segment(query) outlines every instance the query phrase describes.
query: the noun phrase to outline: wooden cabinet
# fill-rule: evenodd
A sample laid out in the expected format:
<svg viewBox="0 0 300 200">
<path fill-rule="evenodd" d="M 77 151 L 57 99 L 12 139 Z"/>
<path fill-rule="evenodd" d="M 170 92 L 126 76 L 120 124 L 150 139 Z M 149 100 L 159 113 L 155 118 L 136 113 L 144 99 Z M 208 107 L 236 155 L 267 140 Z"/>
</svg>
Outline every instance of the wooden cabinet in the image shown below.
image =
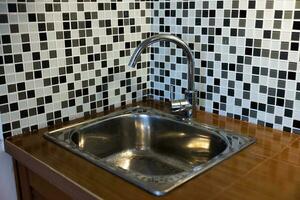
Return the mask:
<svg viewBox="0 0 300 200">
<path fill-rule="evenodd" d="M 49 183 L 49 182 L 38 175 L 24 166 L 20 163 L 18 161 L 14 160 L 14 165 L 16 180 L 17 187 L 18 197 L 21 200 L 68 200 L 72 198 L 55 186 Z"/>
</svg>

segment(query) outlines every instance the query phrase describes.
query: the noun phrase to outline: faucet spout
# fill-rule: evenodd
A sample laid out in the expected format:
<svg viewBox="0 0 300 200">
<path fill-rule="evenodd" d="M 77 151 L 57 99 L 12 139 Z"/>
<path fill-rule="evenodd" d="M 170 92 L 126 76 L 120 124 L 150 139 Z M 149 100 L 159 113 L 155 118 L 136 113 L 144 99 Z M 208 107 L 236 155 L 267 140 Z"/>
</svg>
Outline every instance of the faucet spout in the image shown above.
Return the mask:
<svg viewBox="0 0 300 200">
<path fill-rule="evenodd" d="M 195 106 L 194 80 L 194 76 L 195 60 L 192 52 L 188 45 L 182 40 L 179 38 L 173 35 L 165 34 L 158 34 L 146 39 L 142 42 L 139 45 L 135 50 L 131 58 L 130 59 L 128 66 L 130 67 L 134 67 L 137 63 L 138 59 L 143 51 L 148 47 L 156 42 L 165 41 L 174 43 L 181 48 L 182 48 L 185 53 L 187 57 L 188 65 L 188 87 L 186 92 L 185 93 L 185 99 L 190 105 L 191 106 L 187 106 L 187 104 L 183 102 L 185 100 L 179 100 L 176 102 L 172 102 L 172 109 L 174 112 L 187 113 L 185 118 L 191 118 L 192 116 L 192 110 Z M 178 101 L 183 101 L 180 103 L 180 108 L 178 108 Z M 186 112 L 181 112 L 184 110 Z"/>
<path fill-rule="evenodd" d="M 182 48 L 185 53 L 187 57 L 188 63 L 188 90 L 190 91 L 194 91 L 194 65 L 195 65 L 193 53 L 189 47 L 184 41 L 177 37 L 172 35 L 166 34 L 158 34 L 144 40 L 135 50 L 130 60 L 128 65 L 129 67 L 133 67 L 136 65 L 137 61 L 144 49 L 157 42 L 164 41 L 175 43 L 177 45 L 181 48 Z"/>
</svg>

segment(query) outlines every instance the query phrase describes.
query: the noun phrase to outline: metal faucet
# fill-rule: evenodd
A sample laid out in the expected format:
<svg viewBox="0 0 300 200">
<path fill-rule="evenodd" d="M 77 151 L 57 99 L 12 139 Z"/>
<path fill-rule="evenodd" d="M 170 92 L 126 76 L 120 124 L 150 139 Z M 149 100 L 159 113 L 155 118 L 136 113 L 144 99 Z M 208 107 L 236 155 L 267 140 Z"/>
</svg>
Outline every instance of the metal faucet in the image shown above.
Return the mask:
<svg viewBox="0 0 300 200">
<path fill-rule="evenodd" d="M 182 40 L 179 38 L 175 36 L 167 34 L 158 34 L 146 39 L 141 43 L 139 45 L 135 50 L 130 60 L 128 65 L 129 67 L 133 67 L 136 65 L 137 61 L 144 49 L 145 49 L 152 44 L 158 42 L 163 41 L 172 42 L 181 47 L 186 54 L 187 55 L 188 63 L 188 87 L 186 91 L 185 92 L 185 99 L 178 100 L 174 100 L 171 98 L 171 112 L 179 116 L 184 120 L 191 120 L 191 119 L 193 115 L 193 110 L 195 107 L 195 102 L 194 79 L 194 70 L 195 60 L 192 52 L 188 45 Z M 171 89 L 170 92 L 172 92 Z"/>
</svg>

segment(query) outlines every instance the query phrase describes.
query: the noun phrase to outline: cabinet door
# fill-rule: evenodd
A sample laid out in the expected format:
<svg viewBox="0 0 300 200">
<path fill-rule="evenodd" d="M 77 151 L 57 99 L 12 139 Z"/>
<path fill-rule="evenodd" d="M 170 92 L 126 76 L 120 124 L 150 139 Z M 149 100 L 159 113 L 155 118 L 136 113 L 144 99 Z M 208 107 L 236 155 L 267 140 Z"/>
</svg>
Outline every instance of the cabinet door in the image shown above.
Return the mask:
<svg viewBox="0 0 300 200">
<path fill-rule="evenodd" d="M 41 177 L 18 162 L 16 162 L 15 167 L 15 171 L 16 176 L 18 176 L 16 179 L 18 183 L 17 182 L 17 187 L 19 187 L 19 199 L 24 200 L 54 200 L 52 199 L 59 200 L 67 200 L 71 199 L 69 196 L 54 185 L 53 185 L 46 180 Z"/>
</svg>

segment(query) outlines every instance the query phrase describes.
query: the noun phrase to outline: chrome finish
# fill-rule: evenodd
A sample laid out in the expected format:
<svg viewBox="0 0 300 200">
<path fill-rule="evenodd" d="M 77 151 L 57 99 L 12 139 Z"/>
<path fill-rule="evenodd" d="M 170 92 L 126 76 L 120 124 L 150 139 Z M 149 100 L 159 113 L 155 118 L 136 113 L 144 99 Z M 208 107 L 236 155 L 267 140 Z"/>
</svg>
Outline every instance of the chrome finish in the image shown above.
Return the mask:
<svg viewBox="0 0 300 200">
<path fill-rule="evenodd" d="M 103 168 L 156 195 L 163 195 L 176 187 L 208 169 L 254 142 L 253 138 L 238 135 L 222 130 L 192 121 L 186 122 L 172 115 L 147 107 L 133 107 L 102 117 L 64 128 L 46 133 L 45 137 L 80 156 Z"/>
<path fill-rule="evenodd" d="M 193 109 L 195 108 L 195 99 L 194 80 L 194 76 L 195 60 L 192 52 L 188 45 L 182 40 L 179 38 L 175 36 L 167 34 L 158 34 L 146 39 L 137 47 L 132 55 L 128 65 L 129 67 L 133 67 L 136 65 L 137 61 L 144 49 L 145 49 L 152 44 L 157 42 L 164 41 L 175 43 L 177 45 L 181 48 L 182 48 L 185 53 L 187 57 L 188 63 L 188 87 L 186 92 L 185 93 L 185 100 L 187 100 L 191 106 L 186 106 L 179 108 L 180 112 L 175 108 L 173 107 L 173 103 L 171 103 L 171 109 L 172 111 L 176 110 L 175 114 L 179 115 L 183 118 L 190 120 L 192 116 Z M 174 104 L 178 105 L 177 103 Z"/>
<path fill-rule="evenodd" d="M 173 100 L 171 103 L 171 112 L 176 115 L 181 117 L 184 120 L 190 120 L 192 117 L 192 105 L 187 100 L 183 99 L 184 100 Z"/>
</svg>

